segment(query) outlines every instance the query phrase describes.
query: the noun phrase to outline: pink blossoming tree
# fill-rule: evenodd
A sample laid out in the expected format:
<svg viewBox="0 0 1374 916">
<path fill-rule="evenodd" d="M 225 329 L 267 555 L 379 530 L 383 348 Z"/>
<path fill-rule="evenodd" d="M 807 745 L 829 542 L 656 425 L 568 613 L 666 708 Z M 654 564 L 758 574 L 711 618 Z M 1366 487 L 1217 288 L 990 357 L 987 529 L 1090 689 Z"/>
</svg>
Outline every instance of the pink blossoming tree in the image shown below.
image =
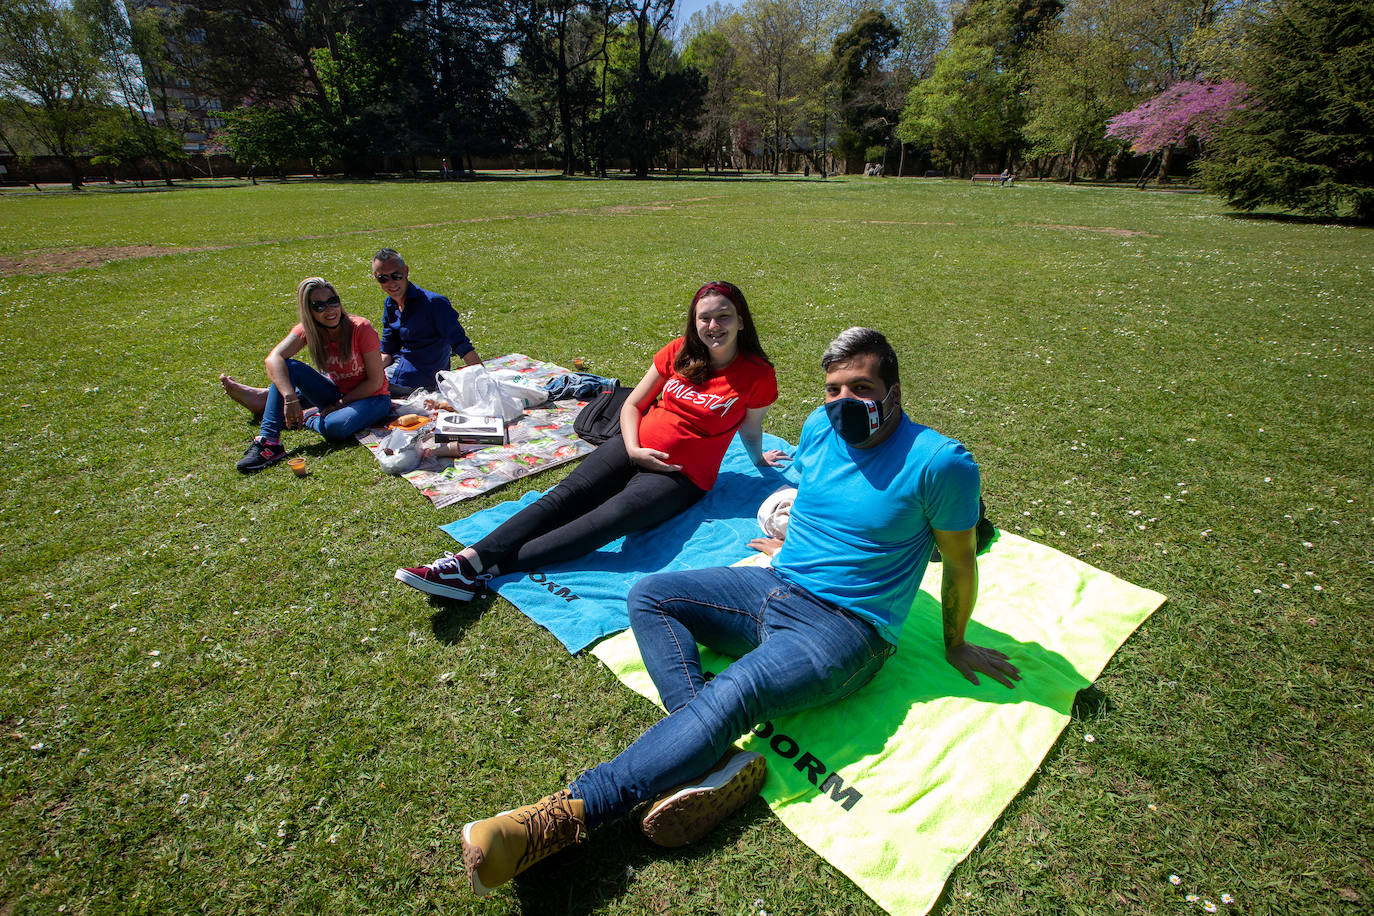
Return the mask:
<svg viewBox="0 0 1374 916">
<path fill-rule="evenodd" d="M 1202 81 L 1180 82 L 1132 109 L 1117 115 L 1107 121 L 1106 138 L 1130 142 L 1132 151 L 1141 155 L 1158 153 L 1162 156 L 1158 181 L 1167 181 L 1168 166 L 1174 149 L 1190 139 L 1205 142 L 1214 136 L 1232 112 L 1244 108 L 1247 87 L 1239 82 L 1228 80 L 1217 83 Z"/>
</svg>

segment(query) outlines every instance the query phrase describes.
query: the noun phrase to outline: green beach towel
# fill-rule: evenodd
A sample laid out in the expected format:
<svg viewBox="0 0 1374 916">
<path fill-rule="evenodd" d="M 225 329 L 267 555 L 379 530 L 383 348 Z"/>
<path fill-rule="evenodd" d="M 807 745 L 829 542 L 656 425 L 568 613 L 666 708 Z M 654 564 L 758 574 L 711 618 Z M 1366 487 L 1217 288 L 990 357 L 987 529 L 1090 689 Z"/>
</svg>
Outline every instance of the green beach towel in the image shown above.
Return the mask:
<svg viewBox="0 0 1374 916">
<path fill-rule="evenodd" d="M 979 561 L 980 591 L 967 639 L 1008 653 L 1024 679 L 1012 691 L 983 676 L 976 688 L 944 661 L 939 604 L 941 565 L 931 564 L 896 653 L 868 686 L 843 702 L 757 725 L 740 745 L 764 754 L 770 770 L 761 795 L 784 824 L 894 916 L 921 916 L 935 903 L 950 872 L 971 850 L 1031 776 L 1068 722 L 1075 694 L 1095 679 L 1126 638 L 1165 600 L 1162 595 L 1128 583 L 1048 547 L 1003 532 Z M 642 664 L 632 632 L 627 631 L 601 642 L 592 650 L 628 687 L 657 702 L 657 694 Z M 708 670 L 720 671 L 730 659 L 703 651 Z"/>
</svg>

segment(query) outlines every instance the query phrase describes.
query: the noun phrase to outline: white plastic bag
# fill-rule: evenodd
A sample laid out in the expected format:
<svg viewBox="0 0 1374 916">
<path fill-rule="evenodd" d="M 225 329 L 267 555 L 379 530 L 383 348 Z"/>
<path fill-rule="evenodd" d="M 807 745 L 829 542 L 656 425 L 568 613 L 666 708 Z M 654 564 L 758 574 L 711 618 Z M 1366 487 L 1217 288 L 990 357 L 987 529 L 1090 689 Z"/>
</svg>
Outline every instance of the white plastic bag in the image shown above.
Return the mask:
<svg viewBox="0 0 1374 916">
<path fill-rule="evenodd" d="M 530 384 L 526 376 L 515 371 L 504 369 L 496 369 L 491 373 L 497 380 L 503 393 L 521 401 L 523 408 L 528 409 L 538 407 L 549 401 L 548 392 L 541 387 Z"/>
<path fill-rule="evenodd" d="M 498 416 L 509 423 L 523 414 L 524 406 L 520 400 L 503 392 L 501 385 L 481 363 L 452 371 L 441 371 L 436 375 L 440 394 L 453 405 L 457 411 L 472 416 Z"/>
<path fill-rule="evenodd" d="M 377 447 L 376 456 L 382 468 L 386 473 L 396 475 L 404 474 L 415 469 L 421 460 L 417 437 L 404 430 L 397 429 L 388 434 Z"/>
</svg>

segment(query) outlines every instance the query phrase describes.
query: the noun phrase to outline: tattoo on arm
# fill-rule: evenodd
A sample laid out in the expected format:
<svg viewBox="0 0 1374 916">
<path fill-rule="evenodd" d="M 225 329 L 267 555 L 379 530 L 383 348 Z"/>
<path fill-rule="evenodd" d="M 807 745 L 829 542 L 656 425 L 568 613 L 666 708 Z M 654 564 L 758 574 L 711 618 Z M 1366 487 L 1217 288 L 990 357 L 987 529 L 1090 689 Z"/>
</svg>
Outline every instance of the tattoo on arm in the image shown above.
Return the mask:
<svg viewBox="0 0 1374 916">
<path fill-rule="evenodd" d="M 943 638 L 946 649 L 950 648 L 956 638 L 960 636 L 961 628 L 958 624 L 959 608 L 960 607 L 958 585 L 953 576 L 946 576 L 942 583 L 942 608 Z"/>
</svg>

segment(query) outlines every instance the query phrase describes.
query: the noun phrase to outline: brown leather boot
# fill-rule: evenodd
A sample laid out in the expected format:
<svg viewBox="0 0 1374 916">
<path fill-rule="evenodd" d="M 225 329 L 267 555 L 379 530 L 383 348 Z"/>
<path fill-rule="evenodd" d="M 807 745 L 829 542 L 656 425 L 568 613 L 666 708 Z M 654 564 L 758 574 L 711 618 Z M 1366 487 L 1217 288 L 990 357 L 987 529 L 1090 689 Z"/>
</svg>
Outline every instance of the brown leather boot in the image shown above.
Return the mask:
<svg viewBox="0 0 1374 916">
<path fill-rule="evenodd" d="M 493 817 L 465 824 L 462 834 L 463 859 L 473 890 L 479 896 L 484 896 L 549 855 L 582 841 L 586 835 L 584 801 L 572 797 L 567 788 L 534 804 L 501 813 Z"/>
</svg>

